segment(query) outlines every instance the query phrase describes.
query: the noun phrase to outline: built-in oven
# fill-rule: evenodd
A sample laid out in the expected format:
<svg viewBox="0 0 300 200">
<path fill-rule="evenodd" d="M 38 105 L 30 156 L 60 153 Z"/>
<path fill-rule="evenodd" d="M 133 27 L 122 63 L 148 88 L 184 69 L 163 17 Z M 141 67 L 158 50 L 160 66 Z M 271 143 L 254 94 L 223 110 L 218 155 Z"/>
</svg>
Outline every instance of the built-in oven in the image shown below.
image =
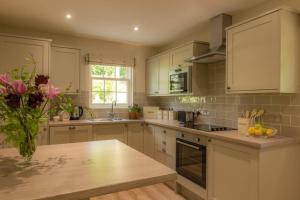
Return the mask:
<svg viewBox="0 0 300 200">
<path fill-rule="evenodd" d="M 191 87 L 191 77 L 192 70 L 191 66 L 187 67 L 184 67 L 172 70 L 169 73 L 169 92 L 172 94 L 191 93 L 192 88 Z"/>
<path fill-rule="evenodd" d="M 196 136 L 191 134 L 181 133 L 177 133 L 176 144 L 176 170 L 178 174 L 201 186 L 202 188 L 206 189 L 207 163 L 207 156 L 206 158 L 207 149 L 206 151 L 207 138 L 202 136 Z"/>
</svg>

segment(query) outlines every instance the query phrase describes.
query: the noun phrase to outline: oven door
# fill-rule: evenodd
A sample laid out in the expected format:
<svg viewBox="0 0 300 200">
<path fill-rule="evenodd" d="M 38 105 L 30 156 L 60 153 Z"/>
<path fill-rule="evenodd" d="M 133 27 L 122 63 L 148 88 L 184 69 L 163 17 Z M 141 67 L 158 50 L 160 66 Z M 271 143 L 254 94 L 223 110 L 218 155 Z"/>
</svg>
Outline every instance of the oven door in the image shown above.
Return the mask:
<svg viewBox="0 0 300 200">
<path fill-rule="evenodd" d="M 205 189 L 206 189 L 206 146 L 194 143 L 178 138 L 176 140 L 176 169 L 177 173 L 199 185 Z"/>
<path fill-rule="evenodd" d="M 171 94 L 182 93 L 186 93 L 190 92 L 190 85 L 191 68 L 189 67 L 185 67 L 187 68 L 181 68 L 170 71 L 169 76 L 169 90 Z"/>
</svg>

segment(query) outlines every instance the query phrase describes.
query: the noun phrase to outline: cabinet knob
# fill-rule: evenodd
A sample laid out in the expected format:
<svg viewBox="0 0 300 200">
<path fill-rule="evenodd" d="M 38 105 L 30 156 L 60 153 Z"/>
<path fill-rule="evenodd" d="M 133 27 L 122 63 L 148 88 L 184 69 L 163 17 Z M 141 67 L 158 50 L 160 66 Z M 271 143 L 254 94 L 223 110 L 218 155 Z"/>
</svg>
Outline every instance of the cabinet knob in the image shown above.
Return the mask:
<svg viewBox="0 0 300 200">
<path fill-rule="evenodd" d="M 211 142 L 213 140 L 209 139 L 208 138 L 208 142 Z"/>
<path fill-rule="evenodd" d="M 70 125 L 69 130 L 75 130 L 77 128 L 75 126 L 71 126 Z"/>
<path fill-rule="evenodd" d="M 164 130 L 163 133 L 166 134 L 166 130 Z"/>
<path fill-rule="evenodd" d="M 166 153 L 166 149 L 164 148 L 162 148 L 162 152 L 165 153 Z"/>
<path fill-rule="evenodd" d="M 232 88 L 228 86 L 227 89 L 230 90 Z"/>
</svg>

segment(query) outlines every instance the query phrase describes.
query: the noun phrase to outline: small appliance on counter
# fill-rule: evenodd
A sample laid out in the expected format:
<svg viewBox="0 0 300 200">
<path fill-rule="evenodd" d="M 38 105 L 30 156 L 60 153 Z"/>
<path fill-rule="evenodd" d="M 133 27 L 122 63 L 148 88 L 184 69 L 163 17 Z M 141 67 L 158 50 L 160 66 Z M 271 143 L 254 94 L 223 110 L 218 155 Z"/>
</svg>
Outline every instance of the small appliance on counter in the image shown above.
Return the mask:
<svg viewBox="0 0 300 200">
<path fill-rule="evenodd" d="M 194 124 L 194 112 L 180 111 L 177 112 L 177 117 L 179 122 L 184 125 L 188 125 L 192 124 L 190 125 Z"/>
<path fill-rule="evenodd" d="M 73 108 L 73 112 L 71 113 L 70 120 L 79 120 L 80 118 L 83 114 L 83 110 L 82 106 L 74 106 Z"/>
</svg>

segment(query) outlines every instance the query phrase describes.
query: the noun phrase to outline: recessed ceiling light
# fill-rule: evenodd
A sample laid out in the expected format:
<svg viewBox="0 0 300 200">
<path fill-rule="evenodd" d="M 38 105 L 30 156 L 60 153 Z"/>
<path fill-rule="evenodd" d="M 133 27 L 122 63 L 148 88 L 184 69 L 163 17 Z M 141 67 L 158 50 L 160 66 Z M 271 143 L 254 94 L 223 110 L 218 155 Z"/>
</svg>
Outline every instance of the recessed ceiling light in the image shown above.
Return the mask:
<svg viewBox="0 0 300 200">
<path fill-rule="evenodd" d="M 71 14 L 67 14 L 64 16 L 68 19 L 71 19 L 72 17 L 72 15 Z"/>
<path fill-rule="evenodd" d="M 138 31 L 139 29 L 138 25 L 137 27 L 136 25 L 134 28 L 134 31 Z"/>
</svg>

